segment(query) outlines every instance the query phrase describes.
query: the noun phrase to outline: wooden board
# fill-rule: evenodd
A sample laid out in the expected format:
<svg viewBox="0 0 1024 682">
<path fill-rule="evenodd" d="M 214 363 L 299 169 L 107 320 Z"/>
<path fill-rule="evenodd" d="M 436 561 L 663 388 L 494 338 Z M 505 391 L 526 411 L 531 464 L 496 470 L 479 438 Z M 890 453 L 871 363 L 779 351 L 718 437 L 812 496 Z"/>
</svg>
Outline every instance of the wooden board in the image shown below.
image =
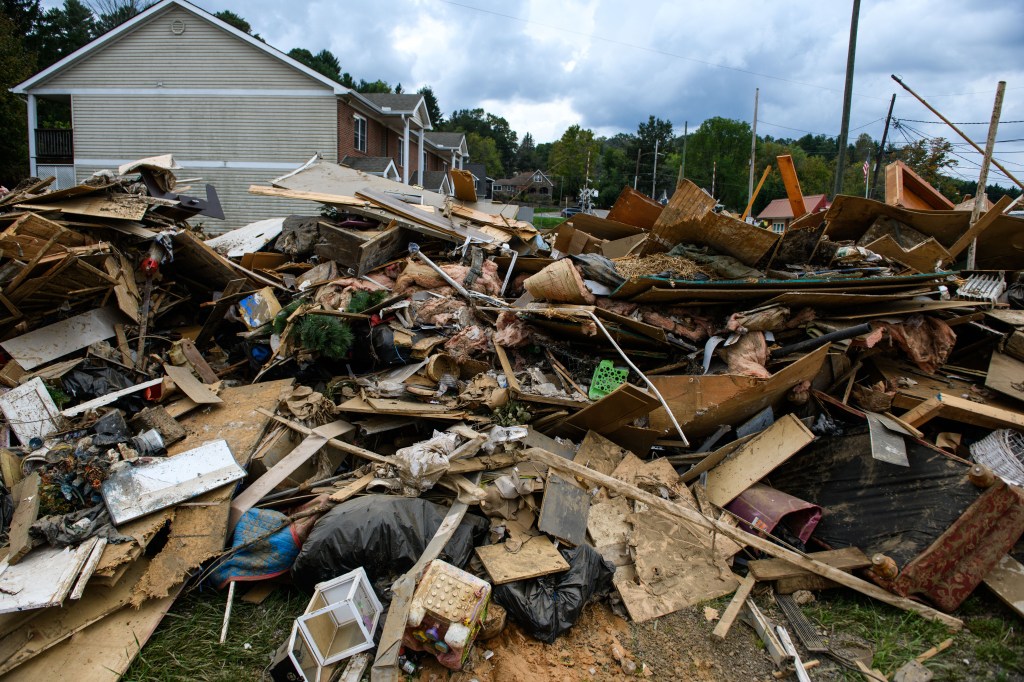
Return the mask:
<svg viewBox="0 0 1024 682">
<path fill-rule="evenodd" d="M 193 401 L 200 404 L 217 404 L 223 402 L 220 398 L 196 378 L 188 368 L 168 364 L 164 364 L 164 370 L 167 375 L 184 394 Z"/>
<path fill-rule="evenodd" d="M 923 273 L 935 272 L 937 268 L 948 263 L 951 259 L 950 253 L 932 237 L 908 249 L 902 247 L 891 235 L 886 235 L 866 245 L 866 249 Z"/>
<path fill-rule="evenodd" d="M 723 507 L 752 485 L 787 460 L 815 438 L 808 428 L 792 414 L 787 414 L 739 448 L 731 457 L 709 471 L 706 486 L 708 498 L 715 505 Z"/>
<path fill-rule="evenodd" d="M 727 608 L 716 625 L 711 636 L 720 641 L 725 639 L 728 632 L 757 581 L 753 574 L 749 574 L 741 580 L 740 584 Z"/>
<path fill-rule="evenodd" d="M 984 582 L 997 596 L 1020 616 L 1024 619 L 1024 566 L 1007 553 L 985 578 Z"/>
<path fill-rule="evenodd" d="M 650 236 L 642 251 L 642 255 L 659 252 L 667 251 L 683 240 L 681 235 L 691 233 L 698 228 L 702 219 L 711 212 L 715 205 L 715 199 L 702 189 L 688 180 L 683 180 L 678 186 L 667 204 L 663 209 L 652 227 Z"/>
<path fill-rule="evenodd" d="M 841 570 L 848 571 L 865 568 L 871 565 L 870 559 L 858 548 L 854 547 L 809 553 L 806 557 Z M 782 559 L 762 559 L 750 561 L 748 565 L 751 573 L 760 581 L 765 582 L 797 577 L 810 574 L 810 572 Z"/>
<path fill-rule="evenodd" d="M 533 536 L 526 540 L 515 550 L 507 543 L 477 547 L 475 551 L 486 569 L 491 581 L 495 585 L 567 571 L 570 566 L 547 536 Z"/>
<path fill-rule="evenodd" d="M 118 682 L 174 602 L 176 594 L 162 599 L 146 601 L 139 609 L 125 607 L 105 617 L 39 656 L 33 658 L 4 676 L 4 682 L 33 682 L 65 679 L 68 671 L 74 671 L 75 682 Z"/>
<path fill-rule="evenodd" d="M 577 463 L 608 475 L 612 473 L 628 452 L 625 448 L 619 446 L 594 431 L 589 430 L 573 459 Z"/>
<path fill-rule="evenodd" d="M 32 438 L 38 437 L 42 438 L 59 429 L 62 423 L 61 414 L 49 394 L 42 380 L 37 377 L 0 396 L 0 409 L 11 429 L 23 445 L 27 446 Z"/>
<path fill-rule="evenodd" d="M 16 565 L 9 565 L 6 557 L 0 564 L 0 614 L 48 607 L 60 605 L 71 591 L 96 542 L 96 537 L 85 541 L 75 548 L 54 548 L 48 546 L 37 548 Z"/>
<path fill-rule="evenodd" d="M 1024 362 L 1009 355 L 993 351 L 985 381 L 985 386 L 1017 400 L 1024 400 Z"/>
<path fill-rule="evenodd" d="M 567 419 L 564 423 L 564 428 L 569 431 L 570 436 L 582 437 L 589 431 L 607 434 L 629 424 L 638 418 L 648 415 L 660 404 L 657 398 L 646 391 L 630 384 L 624 383 L 606 396 Z"/>
<path fill-rule="evenodd" d="M 630 187 L 626 186 L 619 195 L 607 216 L 608 219 L 636 226 L 648 231 L 653 228 L 662 212 L 663 206 L 653 199 Z"/>
<path fill-rule="evenodd" d="M 969 400 L 941 393 L 925 401 L 900 417 L 903 421 L 918 429 L 924 424 L 937 417 L 941 417 L 991 429 L 1007 428 L 1019 430 L 1024 430 L 1024 413 L 973 402 Z"/>
<path fill-rule="evenodd" d="M 30 527 L 37 519 L 40 503 L 40 496 L 39 492 L 41 481 L 38 471 L 34 471 L 31 475 L 19 482 L 13 491 L 13 496 L 16 506 L 9 529 L 7 563 L 16 564 L 28 554 L 34 545 L 29 534 Z"/>
<path fill-rule="evenodd" d="M 18 207 L 32 210 L 47 211 L 59 210 L 63 213 L 68 214 L 119 220 L 141 220 L 149 208 L 149 204 L 136 195 L 128 194 L 83 196 L 62 201 L 43 204 L 27 203 L 18 205 Z"/>
<path fill-rule="evenodd" d="M 790 207 L 794 220 L 798 219 L 807 213 L 800 184 L 793 160 L 791 155 L 777 155 L 777 162 L 780 175 L 783 181 Z"/>
<path fill-rule="evenodd" d="M 454 195 L 459 201 L 476 202 L 477 198 L 473 174 L 467 170 L 453 168 L 449 172 L 452 183 Z"/>
<path fill-rule="evenodd" d="M 818 374 L 828 353 L 827 345 L 804 356 L 765 379 L 736 375 L 679 376 L 659 375 L 650 378 L 667 402 L 678 422 L 683 425 L 689 438 L 702 438 L 711 434 L 722 424 L 738 424 L 769 406 L 776 406 L 782 402 L 790 389 L 803 381 L 810 381 Z M 663 409 L 659 407 L 650 414 L 650 428 L 665 430 L 673 427 Z"/>
<path fill-rule="evenodd" d="M 548 475 L 544 491 L 538 523 L 538 529 L 574 546 L 581 544 L 585 539 L 587 519 L 589 508 L 590 498 L 586 491 L 570 480 L 552 472 Z"/>
</svg>

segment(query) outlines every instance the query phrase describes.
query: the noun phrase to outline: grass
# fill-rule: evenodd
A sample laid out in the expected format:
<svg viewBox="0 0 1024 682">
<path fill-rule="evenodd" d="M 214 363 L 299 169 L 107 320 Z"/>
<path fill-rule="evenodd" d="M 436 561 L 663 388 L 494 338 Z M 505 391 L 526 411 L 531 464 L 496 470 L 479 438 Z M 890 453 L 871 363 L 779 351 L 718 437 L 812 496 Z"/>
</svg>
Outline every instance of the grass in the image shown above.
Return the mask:
<svg viewBox="0 0 1024 682">
<path fill-rule="evenodd" d="M 995 680 L 1019 680 L 1024 672 L 1024 632 L 1019 617 L 980 587 L 954 615 L 965 621 L 965 628 L 959 633 L 951 633 L 941 624 L 926 620 L 915 614 L 891 608 L 850 592 L 819 592 L 817 601 L 804 607 L 804 613 L 834 637 L 851 636 L 864 640 L 874 648 L 873 666 L 890 676 L 906 662 L 951 637 L 954 641 L 951 647 L 929 660 L 926 665 L 935 675 L 936 680 L 988 679 Z M 844 680 L 862 680 L 860 673 L 846 672 Z"/>
<path fill-rule="evenodd" d="M 539 230 L 548 230 L 556 227 L 566 220 L 566 218 L 558 217 L 535 217 L 533 220 L 533 226 Z"/>
<path fill-rule="evenodd" d="M 292 587 L 281 586 L 260 605 L 247 604 L 240 599 L 247 589 L 243 582 L 237 589 L 226 643 L 218 644 L 226 601 L 226 591 L 195 591 L 179 598 L 122 679 L 126 682 L 233 682 L 241 680 L 261 680 L 274 652 L 288 639 L 293 619 L 302 613 L 308 602 L 308 597 Z"/>
</svg>

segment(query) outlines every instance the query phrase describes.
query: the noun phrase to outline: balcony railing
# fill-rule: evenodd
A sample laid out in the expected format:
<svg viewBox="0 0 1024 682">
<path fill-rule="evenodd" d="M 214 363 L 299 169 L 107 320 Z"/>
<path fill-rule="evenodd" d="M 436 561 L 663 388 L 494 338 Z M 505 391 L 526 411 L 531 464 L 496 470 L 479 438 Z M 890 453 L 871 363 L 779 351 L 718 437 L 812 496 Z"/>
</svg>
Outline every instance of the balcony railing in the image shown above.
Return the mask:
<svg viewBox="0 0 1024 682">
<path fill-rule="evenodd" d="M 37 163 L 64 164 L 73 164 L 74 153 L 73 148 L 73 129 L 36 129 L 35 134 Z"/>
</svg>

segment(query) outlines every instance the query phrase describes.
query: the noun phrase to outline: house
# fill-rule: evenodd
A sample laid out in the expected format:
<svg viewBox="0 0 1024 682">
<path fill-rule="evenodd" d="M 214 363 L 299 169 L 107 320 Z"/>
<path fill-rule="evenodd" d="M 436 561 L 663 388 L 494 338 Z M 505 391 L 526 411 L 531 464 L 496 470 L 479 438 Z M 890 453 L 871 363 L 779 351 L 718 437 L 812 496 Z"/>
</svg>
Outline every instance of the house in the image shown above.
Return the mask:
<svg viewBox="0 0 1024 682">
<path fill-rule="evenodd" d="M 782 234 L 794 219 L 792 208 L 787 198 L 772 200 L 757 217 L 757 221 L 765 221 L 775 233 Z M 803 196 L 805 208 L 808 213 L 816 213 L 828 209 L 831 204 L 824 194 Z"/>
<path fill-rule="evenodd" d="M 426 140 L 428 144 L 428 151 L 433 152 L 436 158 L 450 164 L 437 168 L 432 168 L 428 162 L 427 170 L 446 170 L 450 168 L 464 169 L 464 164 L 469 160 L 469 152 L 465 132 L 447 132 L 431 131 L 426 133 Z"/>
<path fill-rule="evenodd" d="M 308 210 L 308 202 L 250 197 L 247 187 L 295 169 L 317 152 L 326 161 L 361 165 L 369 172 L 409 183 L 418 169 L 439 170 L 452 159 L 452 150 L 434 147 L 424 137 L 432 127 L 423 96 L 412 94 L 363 94 L 350 90 L 184 0 L 163 0 L 11 89 L 27 99 L 31 174 L 57 176 L 57 190 L 81 182 L 100 169 L 108 169 L 141 158 L 170 153 L 185 170 L 178 175 L 216 186 L 227 220 L 206 222 L 205 228 L 213 234 L 258 220 Z M 40 130 L 37 124 L 37 106 L 42 98 L 70 105 L 73 130 Z"/>
<path fill-rule="evenodd" d="M 454 194 L 450 179 L 447 171 L 443 170 L 429 170 L 422 173 L 422 179 L 420 171 L 416 171 L 412 180 L 412 184 L 419 186 L 426 190 L 447 196 L 450 196 Z"/>
<path fill-rule="evenodd" d="M 481 163 L 466 163 L 463 168 L 473 174 L 475 190 L 479 198 L 490 199 L 492 196 L 492 186 L 494 182 L 493 178 L 489 178 L 486 173 L 486 165 Z"/>
<path fill-rule="evenodd" d="M 548 176 L 541 170 L 536 170 L 517 174 L 511 178 L 495 180 L 492 187 L 493 198 L 515 199 L 526 202 L 549 202 L 553 194 L 554 184 Z"/>
<path fill-rule="evenodd" d="M 401 178 L 394 161 L 391 157 L 384 156 L 378 157 L 346 156 L 340 161 L 340 165 L 348 167 L 369 174 L 387 178 L 391 180 L 400 181 Z"/>
</svg>

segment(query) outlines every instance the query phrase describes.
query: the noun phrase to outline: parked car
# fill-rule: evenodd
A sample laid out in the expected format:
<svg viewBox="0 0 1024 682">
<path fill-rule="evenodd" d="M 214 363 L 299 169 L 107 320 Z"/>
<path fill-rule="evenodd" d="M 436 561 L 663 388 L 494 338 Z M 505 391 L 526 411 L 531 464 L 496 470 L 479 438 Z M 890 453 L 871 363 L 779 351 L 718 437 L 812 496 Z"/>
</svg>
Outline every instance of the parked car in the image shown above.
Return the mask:
<svg viewBox="0 0 1024 682">
<path fill-rule="evenodd" d="M 560 213 L 561 217 L 569 218 L 583 211 L 577 207 L 565 207 Z"/>
</svg>

